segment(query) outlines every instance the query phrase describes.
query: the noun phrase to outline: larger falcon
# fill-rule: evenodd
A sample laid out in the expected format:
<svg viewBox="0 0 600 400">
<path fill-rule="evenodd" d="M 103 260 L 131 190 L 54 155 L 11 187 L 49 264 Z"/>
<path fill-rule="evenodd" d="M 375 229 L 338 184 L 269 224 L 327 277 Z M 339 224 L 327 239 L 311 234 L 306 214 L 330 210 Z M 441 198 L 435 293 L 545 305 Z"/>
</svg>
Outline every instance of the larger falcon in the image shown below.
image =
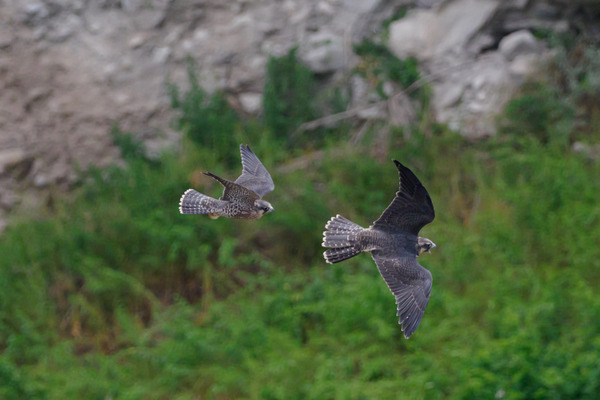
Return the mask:
<svg viewBox="0 0 600 400">
<path fill-rule="evenodd" d="M 223 195 L 218 200 L 200 193 L 192 188 L 185 191 L 180 200 L 179 211 L 183 214 L 208 214 L 213 220 L 221 216 L 236 219 L 260 219 L 264 214 L 275 210 L 270 203 L 262 199 L 265 194 L 274 190 L 274 183 L 269 173 L 248 145 L 240 145 L 242 168 L 242 174 L 233 182 L 217 176 L 209 172 L 204 172 L 204 174 L 211 177 L 221 183 L 224 187 Z"/>
<path fill-rule="evenodd" d="M 391 203 L 373 225 L 366 229 L 339 215 L 330 219 L 327 224 L 322 246 L 330 248 L 323 253 L 327 263 L 336 263 L 355 256 L 363 252 L 370 252 L 383 278 L 396 299 L 397 313 L 405 338 L 409 338 L 415 331 L 419 325 L 429 300 L 432 284 L 432 274 L 417 262 L 418 256 L 437 246 L 430 240 L 419 236 L 419 231 L 427 224 L 433 221 L 435 216 L 433 205 L 430 196 L 417 177 L 406 167 L 397 161 L 393 160 L 399 172 L 399 190 Z"/>
</svg>

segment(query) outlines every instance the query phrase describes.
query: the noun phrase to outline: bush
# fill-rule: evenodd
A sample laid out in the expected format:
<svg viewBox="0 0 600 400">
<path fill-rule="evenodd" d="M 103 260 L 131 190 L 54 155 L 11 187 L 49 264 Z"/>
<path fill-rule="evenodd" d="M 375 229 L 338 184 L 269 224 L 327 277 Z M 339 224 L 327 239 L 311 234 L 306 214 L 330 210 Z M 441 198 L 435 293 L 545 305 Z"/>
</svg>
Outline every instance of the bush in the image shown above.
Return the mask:
<svg viewBox="0 0 600 400">
<path fill-rule="evenodd" d="M 407 88 L 416 83 L 420 78 L 417 61 L 413 58 L 409 58 L 402 60 L 393 55 L 387 47 L 383 45 L 375 43 L 366 39 L 363 42 L 353 47 L 355 53 L 362 58 L 362 63 L 358 68 L 359 73 L 368 77 L 372 77 L 377 80 L 377 86 L 383 98 L 387 97 L 381 91 L 381 87 L 384 81 L 389 80 L 396 82 L 403 88 Z M 416 90 L 410 94 L 419 93 Z"/>
<path fill-rule="evenodd" d="M 239 145 L 236 133 L 241 122 L 238 116 L 228 105 L 223 93 L 217 92 L 209 96 L 200 85 L 197 78 L 194 65 L 191 61 L 188 66 L 188 78 L 190 86 L 188 90 L 184 95 L 180 95 L 178 87 L 174 85 L 169 85 L 172 108 L 180 113 L 174 121 L 176 128 L 181 131 L 195 144 L 211 150 L 217 156 L 220 161 L 224 161 L 230 166 L 235 164 L 235 159 L 231 150 Z"/>
<path fill-rule="evenodd" d="M 276 138 L 285 141 L 292 132 L 302 123 L 316 118 L 316 113 L 312 106 L 312 101 L 316 91 L 315 80 L 311 71 L 296 60 L 296 48 L 289 51 L 287 55 L 280 58 L 270 57 L 267 66 L 263 103 L 264 111 L 264 124 Z"/>
<path fill-rule="evenodd" d="M 501 131 L 507 133 L 523 136 L 531 136 L 537 138 L 543 143 L 548 143 L 551 139 L 553 143 L 568 144 L 572 135 L 574 116 L 573 107 L 563 100 L 553 88 L 543 85 L 533 85 L 526 93 L 508 103 L 504 114 L 505 122 Z"/>
</svg>

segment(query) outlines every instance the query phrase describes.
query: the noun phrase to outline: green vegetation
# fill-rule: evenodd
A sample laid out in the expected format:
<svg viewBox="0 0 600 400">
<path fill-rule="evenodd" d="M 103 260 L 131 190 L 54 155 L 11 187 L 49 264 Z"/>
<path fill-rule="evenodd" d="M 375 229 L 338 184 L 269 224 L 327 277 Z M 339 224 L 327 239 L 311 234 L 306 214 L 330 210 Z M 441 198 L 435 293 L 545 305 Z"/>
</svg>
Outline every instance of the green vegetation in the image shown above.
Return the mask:
<svg viewBox="0 0 600 400">
<path fill-rule="evenodd" d="M 362 43 L 354 46 L 354 52 L 361 57 L 363 63 L 358 71 L 367 70 L 362 74 L 367 75 L 373 75 L 381 79 L 389 79 L 396 82 L 406 89 L 420 78 L 420 74 L 417 67 L 417 60 L 413 58 L 402 60 L 394 56 L 386 46 L 372 42 L 372 41 L 365 39 Z"/>
<path fill-rule="evenodd" d="M 384 45 L 366 39 L 361 43 L 353 46 L 354 52 L 362 58 L 355 68 L 355 72 L 364 78 L 376 92 L 381 99 L 387 99 L 391 93 L 385 93 L 384 86 L 386 82 L 396 84 L 395 91 L 404 90 L 409 97 L 419 105 L 418 109 L 422 118 L 426 118 L 425 114 L 427 113 L 429 104 L 430 89 L 426 82 L 422 80 L 418 67 L 418 63 L 415 58 L 399 59 Z"/>
<path fill-rule="evenodd" d="M 172 108 L 180 112 L 174 122 L 175 128 L 183 132 L 188 139 L 197 145 L 212 150 L 215 157 L 225 157 L 220 161 L 224 161 L 231 167 L 236 162 L 228 150 L 238 145 L 238 138 L 235 133 L 240 122 L 240 118 L 228 105 L 222 92 L 218 92 L 209 97 L 199 83 L 195 71 L 195 65 L 191 60 L 188 64 L 188 76 L 190 87 L 186 93 L 181 95 L 177 86 L 169 85 L 169 90 Z"/>
<path fill-rule="evenodd" d="M 572 140 L 600 141 L 600 132 L 594 123 L 580 124 L 582 110 L 596 106 L 562 97 L 563 89 L 552 78 L 530 87 L 507 107 L 505 128 L 497 138 L 472 143 L 441 127 L 406 138 L 392 134 L 384 162 L 370 155 L 370 148 L 346 144 L 349 134 L 339 130 L 324 138 L 307 137 L 303 147 L 288 149 L 277 123 L 242 121 L 217 98 L 206 96 L 196 84 L 183 96 L 173 89 L 174 107 L 181 112 L 177 124 L 186 134 L 181 152 L 149 160 L 142 144 L 115 128 L 112 135 L 128 166 L 87 170 L 74 192 L 56 199 L 45 217 L 15 223 L 0 238 L 0 399 L 397 399 L 469 399 L 597 399 L 600 393 L 600 259 L 596 241 L 600 234 L 600 163 L 569 151 Z M 433 294 L 420 327 L 409 341 L 403 338 L 395 316 L 394 301 L 368 254 L 331 266 L 322 260 L 321 233 L 328 218 L 338 213 L 366 226 L 379 216 L 397 189 L 397 173 L 390 158 L 394 157 L 411 167 L 429 189 L 438 218 L 422 232 L 438 244 L 434 252 L 418 260 L 434 274 Z M 270 170 L 277 188 L 266 197 L 277 210 L 256 222 L 178 215 L 178 197 L 190 186 L 217 197 L 222 189 L 200 172 L 210 170 L 233 179 L 239 172 L 238 143 L 249 143 Z M 293 111 L 286 127 L 298 126 L 309 113 Z M 304 92 L 281 101 L 291 106 L 295 98 Z M 296 76 L 270 78 L 293 81 Z M 580 85 L 590 85 L 590 75 Z"/>
<path fill-rule="evenodd" d="M 296 58 L 296 49 L 292 49 L 286 56 L 279 58 L 271 57 L 267 65 L 267 76 L 264 93 L 264 120 L 266 128 L 270 129 L 274 136 L 281 139 L 287 139 L 292 131 L 302 123 L 316 118 L 317 114 L 312 101 L 316 93 L 316 84 L 314 76 L 309 69 L 299 63 Z"/>
<path fill-rule="evenodd" d="M 409 9 L 405 6 L 401 6 L 388 18 L 383 21 L 382 24 L 382 35 L 384 39 L 388 39 L 389 33 L 390 25 L 394 22 L 398 20 L 403 19 L 406 15 Z"/>
</svg>

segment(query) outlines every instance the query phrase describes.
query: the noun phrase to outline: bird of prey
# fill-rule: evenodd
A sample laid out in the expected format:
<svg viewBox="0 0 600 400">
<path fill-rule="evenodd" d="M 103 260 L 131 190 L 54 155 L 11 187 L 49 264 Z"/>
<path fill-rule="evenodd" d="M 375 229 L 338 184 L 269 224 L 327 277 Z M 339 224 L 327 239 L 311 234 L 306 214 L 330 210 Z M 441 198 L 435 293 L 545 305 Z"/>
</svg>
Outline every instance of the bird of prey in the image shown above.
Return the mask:
<svg viewBox="0 0 600 400">
<path fill-rule="evenodd" d="M 329 263 L 336 263 L 353 257 L 362 252 L 370 252 L 383 278 L 396 299 L 397 313 L 405 338 L 409 338 L 415 331 L 419 325 L 429 300 L 432 284 L 432 274 L 416 261 L 418 256 L 436 246 L 431 240 L 418 236 L 422 227 L 434 220 L 435 214 L 430 196 L 417 177 L 406 167 L 397 161 L 393 160 L 399 172 L 399 189 L 391 203 L 376 221 L 366 229 L 339 215 L 331 218 L 326 225 L 326 230 L 323 234 L 324 238 L 322 246 L 330 248 L 324 252 L 324 259 Z"/>
<path fill-rule="evenodd" d="M 223 194 L 218 200 L 200 193 L 192 188 L 185 191 L 180 200 L 179 208 L 180 214 L 208 214 L 213 220 L 221 216 L 236 219 L 260 219 L 264 214 L 275 210 L 268 201 L 262 200 L 263 195 L 274 190 L 274 183 L 269 173 L 248 145 L 240 145 L 242 167 L 242 174 L 233 182 L 219 177 L 209 172 L 204 172 L 204 174 L 213 178 L 224 186 Z"/>
</svg>

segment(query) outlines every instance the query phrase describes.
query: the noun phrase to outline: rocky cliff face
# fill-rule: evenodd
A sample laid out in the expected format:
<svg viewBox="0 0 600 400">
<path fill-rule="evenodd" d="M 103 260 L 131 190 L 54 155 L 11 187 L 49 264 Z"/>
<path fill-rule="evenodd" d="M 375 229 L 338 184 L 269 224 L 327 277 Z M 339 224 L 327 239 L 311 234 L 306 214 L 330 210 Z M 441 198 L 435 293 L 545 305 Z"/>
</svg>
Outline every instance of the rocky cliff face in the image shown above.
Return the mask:
<svg viewBox="0 0 600 400">
<path fill-rule="evenodd" d="M 467 135 L 476 136 L 493 133 L 492 117 L 545 53 L 544 46 L 530 34 L 531 28 L 568 29 L 573 15 L 589 6 L 589 1 L 514 0 L 510 1 L 476 0 L 423 0 L 419 1 L 347 0 L 239 0 L 235 1 L 205 0 L 0 0 L 0 211 L 7 212 L 17 204 L 23 191 L 58 184 L 69 184 L 75 177 L 75 168 L 91 163 L 102 165 L 118 160 L 118 152 L 111 146 L 109 131 L 114 122 L 144 139 L 152 151 L 179 140 L 177 134 L 169 129 L 171 114 L 165 87 L 167 81 L 186 87 L 186 67 L 188 56 L 195 60 L 199 70 L 201 83 L 208 91 L 223 89 L 230 95 L 231 103 L 248 113 L 260 113 L 265 65 L 270 55 L 281 56 L 297 44 L 299 58 L 317 74 L 341 74 L 350 70 L 357 61 L 351 46 L 366 37 L 380 36 L 382 24 L 402 7 L 410 8 L 406 17 L 390 24 L 388 46 L 399 57 L 413 56 L 420 60 L 423 71 L 431 80 L 434 91 L 433 105 L 440 121 L 447 122 Z M 364 113 L 363 117 L 394 118 L 382 113 Z M 357 90 L 351 104 L 358 105 L 363 101 Z"/>
</svg>

